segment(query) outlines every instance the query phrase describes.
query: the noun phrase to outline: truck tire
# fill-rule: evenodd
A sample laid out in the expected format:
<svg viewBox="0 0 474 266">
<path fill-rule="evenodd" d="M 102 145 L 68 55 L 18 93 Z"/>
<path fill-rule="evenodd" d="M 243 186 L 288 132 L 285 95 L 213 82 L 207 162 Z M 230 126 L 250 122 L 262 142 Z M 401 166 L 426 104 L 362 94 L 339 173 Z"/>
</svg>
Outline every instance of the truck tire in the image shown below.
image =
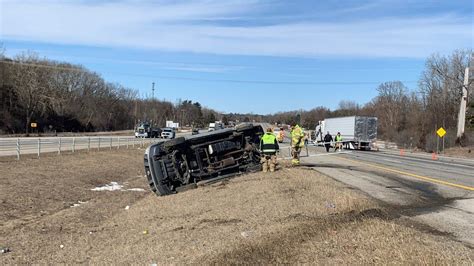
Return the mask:
<svg viewBox="0 0 474 266">
<path fill-rule="evenodd" d="M 176 171 L 173 164 L 172 160 L 166 159 L 164 160 L 163 161 L 163 165 L 165 166 L 167 174 L 168 173 L 168 178 L 174 179 L 176 176 Z"/>
<path fill-rule="evenodd" d="M 173 149 L 185 143 L 185 138 L 183 137 L 178 137 L 180 138 L 171 139 L 163 143 L 163 147 L 168 150 Z"/>
<path fill-rule="evenodd" d="M 240 132 L 252 129 L 254 126 L 251 124 L 243 124 L 236 126 L 235 130 L 238 132 Z"/>
</svg>

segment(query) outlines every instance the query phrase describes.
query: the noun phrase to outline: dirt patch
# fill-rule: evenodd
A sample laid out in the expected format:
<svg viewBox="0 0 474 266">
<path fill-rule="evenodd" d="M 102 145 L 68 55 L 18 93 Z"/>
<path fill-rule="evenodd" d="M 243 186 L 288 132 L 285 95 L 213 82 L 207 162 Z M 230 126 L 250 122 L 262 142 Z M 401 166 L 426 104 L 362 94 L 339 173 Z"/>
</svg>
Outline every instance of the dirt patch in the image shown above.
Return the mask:
<svg viewBox="0 0 474 266">
<path fill-rule="evenodd" d="M 444 155 L 452 157 L 466 158 L 470 159 L 474 159 L 474 146 L 470 146 L 466 147 L 458 147 L 446 149 L 443 154 Z"/>
<path fill-rule="evenodd" d="M 405 221 L 401 222 L 386 208 L 366 196 L 314 171 L 297 168 L 283 168 L 275 173 L 254 173 L 165 197 L 157 197 L 148 190 L 142 167 L 143 150 L 132 150 L 47 158 L 0 164 L 1 182 L 0 246 L 8 246 L 11 253 L 0 254 L 0 264 L 39 263 L 51 264 L 62 263 L 121 264 L 245 264 L 252 263 L 386 264 L 396 262 L 402 264 L 472 264 L 474 257 L 472 249 L 452 240 L 447 236 L 430 234 Z M 146 192 L 121 190 L 113 191 L 93 191 L 89 189 L 115 181 L 127 188 L 146 188 Z"/>
<path fill-rule="evenodd" d="M 100 152 L 58 156 L 52 155 L 37 159 L 27 159 L 15 162 L 0 162 L 0 170 L 2 174 L 0 178 L 0 225 L 22 221 L 33 220 L 39 217 L 46 216 L 71 207 L 80 202 L 86 204 L 92 200 L 107 198 L 108 194 L 90 190 L 94 188 L 115 182 L 130 188 L 147 188 L 143 184 L 141 176 L 143 176 L 142 164 L 143 150 L 134 150 L 116 150 Z M 146 193 L 130 192 L 134 197 L 140 198 Z"/>
</svg>

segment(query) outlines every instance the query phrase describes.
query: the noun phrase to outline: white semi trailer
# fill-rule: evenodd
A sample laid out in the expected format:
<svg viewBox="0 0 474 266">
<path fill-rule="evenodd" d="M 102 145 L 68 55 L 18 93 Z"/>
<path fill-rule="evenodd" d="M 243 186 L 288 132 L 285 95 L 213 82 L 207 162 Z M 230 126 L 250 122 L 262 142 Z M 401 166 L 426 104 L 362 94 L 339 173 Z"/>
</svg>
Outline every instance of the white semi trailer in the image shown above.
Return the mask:
<svg viewBox="0 0 474 266">
<path fill-rule="evenodd" d="M 314 142 L 320 143 L 324 142 L 324 137 L 329 131 L 334 139 L 336 135 L 340 131 L 342 138 L 344 147 L 350 149 L 370 150 L 373 142 L 375 142 L 377 138 L 377 117 L 355 116 L 348 117 L 328 118 L 318 123 L 315 130 L 316 141 Z"/>
</svg>

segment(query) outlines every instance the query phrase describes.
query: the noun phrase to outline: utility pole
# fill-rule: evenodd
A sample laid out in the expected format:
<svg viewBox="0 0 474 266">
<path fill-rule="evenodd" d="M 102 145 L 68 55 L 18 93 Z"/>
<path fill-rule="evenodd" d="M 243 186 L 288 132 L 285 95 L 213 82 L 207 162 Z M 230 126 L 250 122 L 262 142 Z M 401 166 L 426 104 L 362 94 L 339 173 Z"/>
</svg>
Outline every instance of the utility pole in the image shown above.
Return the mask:
<svg viewBox="0 0 474 266">
<path fill-rule="evenodd" d="M 460 105 L 460 109 L 458 117 L 457 137 L 459 141 L 465 131 L 465 126 L 466 110 L 468 93 L 469 77 L 469 68 L 468 66 L 465 70 L 464 83 L 462 87 L 462 96 Z"/>
<path fill-rule="evenodd" d="M 152 82 L 152 100 L 154 100 L 154 95 L 155 87 L 154 89 L 155 85 L 155 82 Z"/>
</svg>

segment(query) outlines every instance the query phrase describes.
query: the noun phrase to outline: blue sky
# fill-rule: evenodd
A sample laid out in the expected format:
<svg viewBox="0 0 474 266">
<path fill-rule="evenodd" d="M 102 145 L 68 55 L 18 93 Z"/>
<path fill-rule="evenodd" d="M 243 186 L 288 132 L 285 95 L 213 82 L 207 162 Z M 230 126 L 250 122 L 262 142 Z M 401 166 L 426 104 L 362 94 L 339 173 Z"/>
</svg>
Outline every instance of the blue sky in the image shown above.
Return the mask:
<svg viewBox="0 0 474 266">
<path fill-rule="evenodd" d="M 473 49 L 473 1 L 411 0 L 347 1 L 335 0 L 319 1 L 237 0 L 155 1 L 133 0 L 111 1 L 64 0 L 24 1 L 0 0 L 0 39 L 9 57 L 26 50 L 32 50 L 47 58 L 80 64 L 101 74 L 106 80 L 139 90 L 142 97 L 151 96 L 151 83 L 156 82 L 156 98 L 171 100 L 189 99 L 223 112 L 268 113 L 325 106 L 334 110 L 341 100 L 351 100 L 364 104 L 374 97 L 378 83 L 393 80 L 401 80 L 411 89 L 415 89 L 426 58 L 434 53 L 448 54 L 457 49 Z"/>
</svg>

